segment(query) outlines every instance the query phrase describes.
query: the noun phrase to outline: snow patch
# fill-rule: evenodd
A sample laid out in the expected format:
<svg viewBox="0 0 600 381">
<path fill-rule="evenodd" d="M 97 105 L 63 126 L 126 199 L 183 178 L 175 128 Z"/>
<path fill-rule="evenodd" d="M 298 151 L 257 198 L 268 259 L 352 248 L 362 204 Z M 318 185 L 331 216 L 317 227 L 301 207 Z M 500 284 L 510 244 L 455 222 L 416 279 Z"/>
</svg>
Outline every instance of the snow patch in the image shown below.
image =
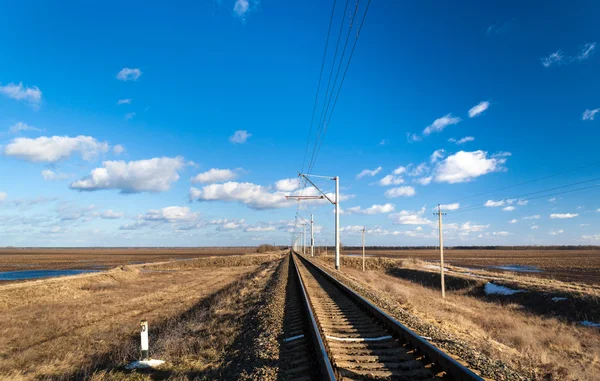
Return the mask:
<svg viewBox="0 0 600 381">
<path fill-rule="evenodd" d="M 129 370 L 133 369 L 137 369 L 154 368 L 159 366 L 165 363 L 166 362 L 162 360 L 150 359 L 149 360 L 145 360 L 135 361 L 124 367 Z"/>
<path fill-rule="evenodd" d="M 493 282 L 489 282 L 485 285 L 484 290 L 487 296 L 488 295 L 512 295 L 518 293 L 525 292 L 525 290 L 514 290 L 504 286 L 494 284 Z"/>
</svg>

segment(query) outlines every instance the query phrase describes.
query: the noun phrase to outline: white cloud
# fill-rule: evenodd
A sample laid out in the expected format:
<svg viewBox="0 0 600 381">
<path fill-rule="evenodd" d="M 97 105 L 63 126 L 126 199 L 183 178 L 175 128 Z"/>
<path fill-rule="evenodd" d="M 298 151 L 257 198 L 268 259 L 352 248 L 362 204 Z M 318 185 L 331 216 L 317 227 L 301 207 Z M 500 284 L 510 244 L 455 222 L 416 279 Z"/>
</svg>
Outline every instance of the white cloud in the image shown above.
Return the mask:
<svg viewBox="0 0 600 381">
<path fill-rule="evenodd" d="M 445 150 L 443 149 L 439 149 L 435 151 L 434 151 L 430 157 L 430 159 L 431 163 L 435 163 L 441 159 L 444 158 L 445 154 L 444 156 Z"/>
<path fill-rule="evenodd" d="M 507 212 L 514 211 L 516 208 L 513 206 L 508 206 L 502 209 L 502 210 Z"/>
<path fill-rule="evenodd" d="M 365 169 L 358 174 L 356 176 L 357 179 L 360 179 L 365 176 L 374 176 L 381 172 L 382 168 L 381 166 L 380 166 L 373 170 Z"/>
<path fill-rule="evenodd" d="M 558 199 L 555 197 L 551 197 L 553 198 L 548 199 L 548 202 L 552 202 L 551 203 L 556 201 Z"/>
<path fill-rule="evenodd" d="M 422 141 L 422 139 L 418 134 L 414 133 L 407 133 L 407 139 L 409 143 Z"/>
<path fill-rule="evenodd" d="M 410 186 L 403 186 L 401 187 L 391 188 L 385 192 L 385 196 L 389 198 L 403 197 L 407 197 L 414 196 L 416 193 L 414 187 Z"/>
<path fill-rule="evenodd" d="M 468 233 L 475 232 L 479 232 L 489 228 L 490 227 L 489 223 L 488 225 L 483 225 L 471 224 L 471 222 L 466 222 L 459 228 L 464 232 Z"/>
<path fill-rule="evenodd" d="M 523 219 L 528 220 L 540 219 L 542 217 L 539 215 L 533 215 L 531 216 L 523 217 Z"/>
<path fill-rule="evenodd" d="M 477 177 L 493 172 L 500 171 L 504 169 L 502 165 L 506 162 L 506 158 L 497 156 L 487 157 L 487 152 L 481 150 L 472 152 L 460 151 L 437 164 L 435 171 L 435 181 L 440 182 L 457 183 L 469 181 Z"/>
<path fill-rule="evenodd" d="M 17 122 L 17 123 L 12 126 L 11 126 L 9 130 L 11 134 L 18 134 L 22 131 L 32 131 L 41 132 L 42 130 L 38 128 L 28 125 L 25 123 L 21 122 Z"/>
<path fill-rule="evenodd" d="M 403 210 L 397 213 L 393 213 L 389 215 L 389 218 L 392 219 L 395 224 L 410 225 L 426 225 L 431 224 L 431 221 L 424 217 L 425 210 L 425 206 L 418 211 L 413 211 Z"/>
<path fill-rule="evenodd" d="M 238 220 L 234 219 L 217 219 L 209 222 L 210 225 L 217 225 L 219 226 L 218 230 L 233 230 L 242 228 L 246 225 L 245 223 L 245 219 Z"/>
<path fill-rule="evenodd" d="M 413 181 L 421 185 L 425 186 L 430 184 L 433 179 L 433 176 L 430 176 L 421 178 L 417 179 L 414 179 Z"/>
<path fill-rule="evenodd" d="M 290 206 L 290 202 L 285 198 L 285 194 L 281 192 L 272 192 L 266 187 L 251 183 L 228 182 L 223 184 L 212 184 L 199 189 L 192 187 L 190 191 L 190 199 L 200 201 L 237 201 L 247 205 L 251 208 L 256 209 L 269 209 Z"/>
<path fill-rule="evenodd" d="M 490 101 L 483 101 L 478 104 L 470 109 L 468 113 L 470 118 L 473 118 L 481 114 L 488 109 L 490 105 Z"/>
<path fill-rule="evenodd" d="M 600 234 L 595 234 L 597 235 L 584 235 L 581 237 L 585 240 L 600 240 Z"/>
<path fill-rule="evenodd" d="M 551 214 L 550 217 L 552 219 L 569 219 L 574 218 L 579 216 L 579 214 L 575 213 L 569 213 L 561 214 L 555 213 L 557 214 Z"/>
<path fill-rule="evenodd" d="M 553 230 L 548 233 L 551 235 L 558 235 L 564 233 L 564 230 L 560 229 L 561 230 Z"/>
<path fill-rule="evenodd" d="M 452 211 L 460 208 L 460 203 L 453 203 L 451 204 L 441 204 L 440 206 L 442 210 Z M 433 209 L 437 210 L 437 207 Z"/>
<path fill-rule="evenodd" d="M 385 145 L 389 143 L 390 142 L 386 139 L 382 139 L 379 143 L 379 145 Z"/>
<path fill-rule="evenodd" d="M 464 144 L 465 143 L 470 142 L 475 140 L 475 138 L 471 136 L 466 136 L 468 137 L 464 137 L 458 140 L 457 140 L 453 138 L 448 139 L 449 142 L 454 143 L 458 145 Z"/>
<path fill-rule="evenodd" d="M 391 203 L 387 203 L 383 205 L 375 204 L 370 207 L 363 210 L 360 206 L 348 208 L 344 211 L 348 213 L 361 214 L 369 215 L 378 214 L 390 213 L 395 210 L 395 206 Z"/>
<path fill-rule="evenodd" d="M 581 61 L 586 59 L 590 57 L 593 53 L 595 49 L 596 45 L 595 41 L 594 43 L 586 43 L 579 54 L 576 58 L 577 60 Z"/>
<path fill-rule="evenodd" d="M 340 227 L 340 232 L 351 232 L 355 233 L 360 232 L 364 229 L 364 226 L 355 225 L 351 225 L 349 226 L 345 226 L 341 228 Z"/>
<path fill-rule="evenodd" d="M 125 147 L 122 145 L 118 144 L 112 147 L 114 148 L 112 149 L 114 154 L 119 155 L 125 152 Z"/>
<path fill-rule="evenodd" d="M 497 232 L 493 232 L 492 234 L 496 236 L 505 236 L 503 237 L 511 235 L 512 233 L 504 231 L 501 231 Z"/>
<path fill-rule="evenodd" d="M 395 175 L 401 175 L 407 172 L 408 168 L 409 167 L 402 166 L 400 166 L 394 170 L 393 173 Z"/>
<path fill-rule="evenodd" d="M 582 116 L 582 120 L 594 120 L 595 116 L 599 111 L 600 113 L 600 108 L 595 108 L 597 109 L 591 109 L 593 110 L 587 109 L 585 110 Z"/>
<path fill-rule="evenodd" d="M 132 99 L 128 99 L 130 98 L 126 99 L 121 99 L 117 101 L 117 105 L 127 104 L 131 104 L 132 103 Z"/>
<path fill-rule="evenodd" d="M 218 183 L 232 180 L 238 177 L 238 172 L 228 169 L 221 169 L 213 168 L 205 172 L 200 173 L 191 179 L 191 183 Z"/>
<path fill-rule="evenodd" d="M 402 184 L 404 183 L 404 179 L 402 177 L 390 175 L 388 175 L 383 178 L 379 180 L 379 185 L 383 186 L 396 185 Z"/>
<path fill-rule="evenodd" d="M 176 222 L 189 221 L 195 220 L 199 217 L 199 213 L 195 212 L 191 212 L 190 207 L 170 206 L 155 210 L 157 209 L 150 210 L 146 213 L 138 217 L 140 220 L 149 221 L 172 222 Z"/>
<path fill-rule="evenodd" d="M 521 206 L 527 205 L 529 201 L 527 200 L 519 200 L 518 199 L 517 204 Z"/>
<path fill-rule="evenodd" d="M 238 17 L 243 18 L 244 18 L 246 14 L 249 10 L 250 9 L 250 5 L 248 0 L 236 0 L 235 4 L 234 5 L 234 11 L 237 15 Z"/>
<path fill-rule="evenodd" d="M 0 192 L 0 202 L 4 201 L 4 199 L 5 201 L 7 197 L 7 193 L 5 192 Z"/>
<path fill-rule="evenodd" d="M 7 145 L 4 150 L 5 155 L 33 162 L 56 162 L 67 158 L 76 152 L 80 154 L 84 160 L 91 161 L 101 153 L 107 152 L 109 147 L 106 142 L 100 142 L 94 138 L 89 136 L 79 136 L 75 137 L 61 136 L 57 136 L 47 137 L 44 136 L 33 139 L 29 138 L 16 138 Z"/>
<path fill-rule="evenodd" d="M 276 182 L 275 185 L 276 190 L 284 192 L 291 192 L 299 188 L 301 184 L 301 182 L 299 178 L 290 178 L 288 179 L 283 179 Z"/>
<path fill-rule="evenodd" d="M 429 171 L 429 167 L 424 163 L 421 163 L 408 173 L 409 176 L 414 177 L 419 176 Z"/>
<path fill-rule="evenodd" d="M 116 78 L 119 80 L 124 81 L 137 81 L 142 74 L 141 70 L 138 68 L 124 68 L 117 74 Z"/>
<path fill-rule="evenodd" d="M 461 120 L 461 119 L 457 117 L 453 117 L 451 113 L 437 119 L 429 126 L 424 129 L 423 134 L 426 136 L 431 134 L 431 133 L 443 131 L 447 126 L 452 125 L 458 124 Z"/>
<path fill-rule="evenodd" d="M 26 87 L 20 82 L 19 84 L 11 83 L 4 86 L 0 86 L 0 93 L 12 99 L 20 101 L 25 101 L 29 103 L 35 107 L 39 106 L 42 98 L 42 93 L 37 86 L 30 87 Z"/>
<path fill-rule="evenodd" d="M 42 176 L 45 180 L 51 181 L 62 180 L 69 178 L 71 175 L 59 172 L 55 172 L 49 169 L 46 169 L 41 172 Z"/>
<path fill-rule="evenodd" d="M 234 132 L 234 136 L 233 134 L 229 139 L 230 142 L 234 144 L 241 144 L 246 142 L 248 138 L 249 138 L 253 135 L 249 133 L 245 130 L 239 130 Z"/>
<path fill-rule="evenodd" d="M 518 220 L 516 219 L 511 219 L 513 220 L 509 221 L 510 224 L 514 224 L 518 223 Z"/>
<path fill-rule="evenodd" d="M 547 68 L 554 64 L 558 64 L 562 62 L 564 57 L 563 52 L 559 50 L 542 59 L 541 61 L 543 66 Z"/>
<path fill-rule="evenodd" d="M 535 225 L 532 225 L 531 228 L 531 230 L 535 230 L 539 229 L 539 226 Z"/>
<path fill-rule="evenodd" d="M 183 157 L 168 158 L 170 157 L 162 157 L 145 160 L 131 161 L 127 162 L 123 161 L 103 161 L 102 167 L 92 170 L 89 176 L 81 180 L 76 181 L 71 184 L 69 188 L 84 191 L 94 191 L 104 189 L 118 189 L 124 194 L 128 193 L 147 192 L 161 192 L 168 191 L 173 183 L 179 179 L 178 171 L 184 167 L 185 163 Z"/>
<path fill-rule="evenodd" d="M 504 200 L 495 201 L 493 200 L 488 200 L 484 205 L 484 206 L 489 207 L 499 207 L 505 205 L 506 201 Z"/>
<path fill-rule="evenodd" d="M 245 232 L 268 232 L 275 231 L 278 229 L 274 226 L 258 226 L 254 227 L 249 227 L 245 229 Z"/>
<path fill-rule="evenodd" d="M 126 114 L 125 115 L 125 119 L 128 120 L 133 119 L 131 118 L 135 117 L 136 113 L 135 112 L 131 112 Z"/>
<path fill-rule="evenodd" d="M 109 209 L 109 210 L 104 211 L 101 215 L 101 218 L 104 219 L 119 219 L 124 217 L 124 213 L 120 212 L 117 212 Z"/>
</svg>

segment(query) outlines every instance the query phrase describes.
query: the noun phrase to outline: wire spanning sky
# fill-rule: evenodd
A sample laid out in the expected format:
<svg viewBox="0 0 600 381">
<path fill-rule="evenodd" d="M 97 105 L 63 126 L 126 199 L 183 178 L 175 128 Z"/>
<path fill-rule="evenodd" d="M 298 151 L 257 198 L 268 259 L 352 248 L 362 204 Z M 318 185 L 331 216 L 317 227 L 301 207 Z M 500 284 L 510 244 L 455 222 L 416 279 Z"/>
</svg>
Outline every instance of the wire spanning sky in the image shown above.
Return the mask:
<svg viewBox="0 0 600 381">
<path fill-rule="evenodd" d="M 326 92 L 332 60 L 340 31 L 339 57 L 349 36 L 345 57 L 349 58 L 368 0 L 361 0 L 353 23 L 356 2 L 337 1 L 326 60 L 323 56 L 334 1 L 276 2 L 261 0 L 206 0 L 157 4 L 139 1 L 90 3 L 68 2 L 59 8 L 38 0 L 4 5 L 0 39 L 4 59 L 0 60 L 0 246 L 174 246 L 288 244 L 296 212 L 315 215 L 317 244 L 333 242 L 333 206 L 322 200 L 300 206 L 284 197 L 291 194 L 317 195 L 313 188 L 302 189 L 296 174 L 303 166 L 314 174 L 341 177 L 342 243 L 358 245 L 363 225 L 370 245 L 436 245 L 437 231 L 434 210 L 438 203 L 445 207 L 445 240 L 448 245 L 600 244 L 600 214 L 597 143 L 600 139 L 600 48 L 599 3 L 560 3 L 507 1 L 444 3 L 436 1 L 405 2 L 372 0 L 346 74 L 342 64 L 337 83 L 344 87 Z M 311 129 L 311 118 L 322 64 L 324 68 L 318 107 L 330 96 L 336 111 L 324 120 L 319 107 Z M 317 180 L 324 192 L 333 192 L 333 181 Z M 322 141 L 312 161 L 317 133 Z"/>
</svg>

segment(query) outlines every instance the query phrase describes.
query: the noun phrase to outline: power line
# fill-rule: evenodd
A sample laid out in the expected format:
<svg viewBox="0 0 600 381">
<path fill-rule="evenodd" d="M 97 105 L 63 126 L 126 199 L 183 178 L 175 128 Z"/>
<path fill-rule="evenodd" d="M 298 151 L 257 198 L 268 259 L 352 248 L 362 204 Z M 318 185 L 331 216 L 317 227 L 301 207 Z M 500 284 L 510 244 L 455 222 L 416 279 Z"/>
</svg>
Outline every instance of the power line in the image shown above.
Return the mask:
<svg viewBox="0 0 600 381">
<path fill-rule="evenodd" d="M 564 174 L 591 167 L 599 165 L 600 161 L 594 163 L 570 169 L 549 175 L 535 179 L 519 183 L 505 187 L 499 188 L 492 190 L 473 195 L 458 199 L 453 202 L 461 201 L 497 192 L 498 191 L 505 190 L 532 183 L 554 177 Z"/>
<path fill-rule="evenodd" d="M 331 31 L 335 10 L 337 0 L 334 0 L 331 13 L 328 30 L 326 41 L 320 72 L 318 84 L 312 113 L 311 122 L 306 144 L 303 162 L 302 167 L 302 172 L 304 172 L 304 168 L 310 139 L 312 134 L 312 130 L 314 122 L 314 118 L 316 111 L 321 84 L 323 72 L 325 64 Z"/>
<path fill-rule="evenodd" d="M 532 200 L 548 197 L 574 192 L 586 190 L 594 188 L 600 187 L 600 184 L 595 184 L 595 185 L 571 190 L 553 193 L 530 198 L 521 200 L 522 201 L 526 201 L 528 202 Z M 460 209 L 456 211 L 452 212 L 455 213 L 472 211 L 485 208 L 488 207 L 484 205 L 482 206 L 475 207 L 468 209 Z M 539 193 L 541 192 L 536 192 Z"/>
<path fill-rule="evenodd" d="M 338 100 L 344 82 L 352 59 L 361 31 L 364 25 L 365 20 L 372 0 L 369 0 L 366 7 L 364 14 L 353 45 L 343 76 L 335 98 L 335 100 L 328 120 L 324 127 L 323 137 L 320 143 L 316 153 L 315 158 L 313 162 L 313 167 L 324 139 L 324 135 L 326 132 L 330 122 Z M 312 166 L 309 168 L 312 169 Z"/>
</svg>

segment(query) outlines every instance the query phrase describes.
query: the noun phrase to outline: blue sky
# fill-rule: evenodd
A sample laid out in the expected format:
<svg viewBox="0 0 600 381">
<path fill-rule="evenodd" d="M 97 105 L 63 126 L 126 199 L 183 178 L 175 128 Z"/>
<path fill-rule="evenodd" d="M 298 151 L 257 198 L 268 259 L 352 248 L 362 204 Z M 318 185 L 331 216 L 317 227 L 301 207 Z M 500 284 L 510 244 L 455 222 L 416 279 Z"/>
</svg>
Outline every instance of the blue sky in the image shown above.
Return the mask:
<svg viewBox="0 0 600 381">
<path fill-rule="evenodd" d="M 0 63 L 0 245 L 33 246 L 171 246 L 290 244 L 297 204 L 284 196 L 303 192 L 295 176 L 302 166 L 308 136 L 310 158 L 318 122 L 308 134 L 333 1 L 308 0 L 299 5 L 265 0 L 206 0 L 157 5 L 139 1 L 89 3 L 69 2 L 58 8 L 47 2 L 31 1 L 5 5 L 0 30 L 0 45 L 4 58 Z M 341 177 L 342 243 L 349 245 L 360 243 L 359 229 L 366 225 L 369 245 L 436 245 L 437 229 L 433 208 L 439 203 L 447 206 L 445 234 L 447 245 L 508 244 L 596 244 L 600 243 L 598 188 L 556 195 L 551 194 L 596 185 L 600 123 L 600 88 L 598 2 L 451 2 L 423 1 L 410 3 L 373 0 L 312 173 Z M 301 215 L 315 214 L 317 243 L 333 243 L 333 207 L 321 201 L 300 206 Z M 338 0 L 324 74 L 327 80 L 345 2 Z M 582 166 L 587 167 L 508 189 L 493 191 Z M 327 192 L 333 191 L 333 182 L 321 179 L 316 182 Z M 347 27 L 356 3 L 350 2 L 344 20 Z M 553 191 L 528 194 L 580 182 L 587 182 Z M 317 116 L 324 99 L 324 85 L 319 96 Z M 363 12 L 368 0 L 361 0 L 358 11 Z"/>
</svg>

